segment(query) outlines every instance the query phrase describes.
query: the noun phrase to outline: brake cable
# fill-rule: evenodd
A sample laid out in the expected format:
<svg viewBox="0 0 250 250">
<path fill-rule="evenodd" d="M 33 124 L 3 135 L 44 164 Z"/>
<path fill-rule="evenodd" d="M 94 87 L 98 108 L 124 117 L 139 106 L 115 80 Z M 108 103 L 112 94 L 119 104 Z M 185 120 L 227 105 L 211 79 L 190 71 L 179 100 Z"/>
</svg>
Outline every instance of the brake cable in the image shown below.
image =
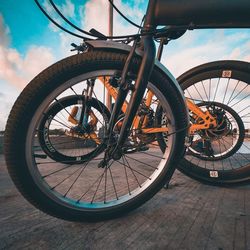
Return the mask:
<svg viewBox="0 0 250 250">
<path fill-rule="evenodd" d="M 126 40 L 130 40 L 131 41 L 136 39 L 139 37 L 149 35 L 153 35 L 156 37 L 154 38 L 161 37 L 165 32 L 165 34 L 171 30 L 193 29 L 193 26 L 188 25 L 175 27 L 168 27 L 168 29 L 157 29 L 154 31 L 142 33 L 133 34 L 129 35 L 117 36 L 109 36 L 94 34 L 81 29 L 75 25 L 64 16 L 56 6 L 53 1 L 54 0 L 49 0 L 51 4 L 54 9 L 61 17 L 66 22 L 72 27 L 85 34 L 91 36 L 91 38 L 89 37 L 83 36 L 73 32 L 67 29 L 62 26 L 51 17 L 44 9 L 37 0 L 35 0 L 36 5 L 37 5 L 44 15 L 55 25 L 62 30 L 69 34 L 82 39 L 85 40 L 102 39 L 100 40 L 107 39 L 112 39 L 118 42 L 126 42 Z M 125 19 L 137 27 L 142 28 L 142 26 L 136 24 L 127 18 L 119 11 L 118 13 L 122 15 Z M 112 6 L 114 6 L 117 11 L 119 10 L 112 2 Z M 121 40 L 116 40 L 119 39 Z"/>
</svg>

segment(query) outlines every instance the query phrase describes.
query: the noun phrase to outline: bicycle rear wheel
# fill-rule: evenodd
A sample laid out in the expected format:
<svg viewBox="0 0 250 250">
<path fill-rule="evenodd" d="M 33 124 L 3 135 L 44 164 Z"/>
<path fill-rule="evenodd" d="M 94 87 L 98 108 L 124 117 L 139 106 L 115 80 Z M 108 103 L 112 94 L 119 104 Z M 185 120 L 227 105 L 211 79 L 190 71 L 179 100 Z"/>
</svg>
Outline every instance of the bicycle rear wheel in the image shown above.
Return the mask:
<svg viewBox="0 0 250 250">
<path fill-rule="evenodd" d="M 89 148 L 86 155 L 84 145 L 85 135 L 100 130 L 106 130 L 107 122 L 101 122 L 109 116 L 102 99 L 105 95 L 103 83 L 100 79 L 119 77 L 127 57 L 126 53 L 117 53 L 110 51 L 93 51 L 67 58 L 53 65 L 34 78 L 21 94 L 11 112 L 6 126 L 5 143 L 5 155 L 9 173 L 16 186 L 26 199 L 38 208 L 51 215 L 68 220 L 90 221 L 107 219 L 119 216 L 136 208 L 151 198 L 171 178 L 176 166 L 176 163 L 184 152 L 184 141 L 186 132 L 187 120 L 185 104 L 182 95 L 174 87 L 164 74 L 154 68 L 148 87 L 153 91 L 157 103 L 151 108 L 156 108 L 159 101 L 167 117 L 169 134 L 168 139 L 168 146 L 164 152 L 160 151 L 154 135 L 141 137 L 141 133 L 131 129 L 128 142 L 133 139 L 137 144 L 128 143 L 124 146 L 121 159 L 112 159 L 106 165 L 102 164 L 104 156 L 103 147 Z M 95 82 L 92 101 L 89 108 L 98 110 L 101 115 L 96 115 L 100 122 L 96 123 L 96 127 L 88 129 L 79 125 L 75 130 L 75 125 L 67 123 L 69 114 L 73 121 L 78 120 L 77 115 L 73 110 L 77 100 L 83 101 L 82 93 L 89 81 Z M 64 148 L 57 147 L 52 143 L 57 141 L 60 134 L 51 134 L 48 142 L 44 136 L 44 130 L 54 131 L 59 126 L 64 129 L 73 130 L 73 136 L 68 133 L 64 134 L 65 143 Z M 133 58 L 133 70 L 127 74 L 131 77 L 130 82 L 134 82 L 140 63 L 140 58 Z M 112 138 L 113 143 L 119 136 L 119 129 L 115 129 Z M 104 138 L 100 134 L 99 138 L 106 148 Z M 147 146 L 142 151 L 141 140 Z M 80 146 L 73 143 L 76 139 L 80 141 Z M 56 152 L 51 152 L 51 147 L 55 146 Z M 142 115 L 139 109 L 137 115 Z M 91 124 L 88 119 L 85 124 Z M 62 111 L 64 115 L 59 115 Z"/>
<path fill-rule="evenodd" d="M 190 141 L 191 145 L 188 149 L 184 158 L 179 164 L 178 169 L 187 175 L 200 181 L 216 185 L 248 182 L 250 179 L 250 138 L 249 134 L 250 124 L 250 86 L 250 64 L 245 62 L 235 61 L 217 61 L 199 66 L 192 69 L 182 75 L 177 79 L 184 91 L 185 97 L 189 98 L 204 110 L 209 110 L 216 116 L 219 121 L 218 128 L 198 131 Z M 190 110 L 190 115 L 192 118 L 192 113 Z M 214 107 L 212 111 L 211 105 Z"/>
</svg>

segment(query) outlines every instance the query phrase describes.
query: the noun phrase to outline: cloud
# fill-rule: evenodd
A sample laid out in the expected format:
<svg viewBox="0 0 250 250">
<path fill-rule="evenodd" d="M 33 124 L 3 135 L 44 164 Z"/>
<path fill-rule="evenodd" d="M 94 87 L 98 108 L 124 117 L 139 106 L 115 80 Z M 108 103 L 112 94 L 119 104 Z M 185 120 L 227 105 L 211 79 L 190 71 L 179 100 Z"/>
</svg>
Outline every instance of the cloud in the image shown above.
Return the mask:
<svg viewBox="0 0 250 250">
<path fill-rule="evenodd" d="M 0 37 L 2 38 L 0 41 L 0 80 L 3 80 L 8 83 L 16 86 L 21 89 L 24 88 L 31 79 L 42 70 L 52 63 L 55 60 L 50 49 L 45 47 L 39 46 L 30 46 L 26 54 L 22 57 L 18 51 L 12 48 L 8 48 L 9 42 L 9 29 L 5 27 L 3 19 L 0 14 Z"/>
<path fill-rule="evenodd" d="M 88 32 L 92 27 L 103 33 L 108 35 L 108 27 L 109 5 L 107 0 L 90 0 L 84 5 L 82 5 L 76 9 L 75 5 L 70 1 L 66 1 L 65 3 L 58 7 L 62 12 L 65 15 L 72 18 L 78 16 L 81 21 L 79 26 Z M 53 32 L 57 32 L 60 38 L 60 42 L 58 46 L 60 49 L 60 55 L 63 57 L 73 54 L 70 51 L 70 44 L 74 42 L 79 45 L 79 38 L 76 38 L 64 32 L 63 32 L 52 24 L 49 24 L 49 26 Z M 129 17 L 135 22 L 139 23 L 142 18 L 144 14 L 139 7 L 141 4 L 141 0 L 133 2 L 133 7 L 127 4 L 122 3 L 120 0 L 116 0 L 115 3 L 119 9 Z M 133 34 L 137 32 L 137 28 L 135 28 L 122 19 L 114 10 L 114 35 Z M 55 12 L 49 3 L 45 1 L 43 5 L 47 11 L 57 22 L 61 24 L 65 27 L 69 27 L 55 14 Z M 74 30 L 70 29 L 75 32 L 81 34 Z"/>
<path fill-rule="evenodd" d="M 10 32 L 8 27 L 4 27 L 4 21 L 2 16 L 0 13 L 0 39 L 1 37 L 0 42 L 0 44 L 4 45 L 2 46 L 7 46 L 9 43 L 9 38 L 8 36 L 9 32 Z"/>
<path fill-rule="evenodd" d="M 94 28 L 108 36 L 109 5 L 107 0 L 91 0 L 84 6 L 79 9 L 82 22 L 81 25 L 84 29 L 89 30 L 92 28 Z M 131 5 L 122 3 L 120 0 L 116 0 L 115 3 L 118 8 L 129 18 L 133 20 L 136 23 L 140 23 L 144 14 L 144 13 L 139 7 L 141 1 L 135 1 L 131 7 Z M 136 33 L 138 29 L 127 23 L 118 15 L 114 9 L 114 35 L 131 34 Z"/>
<path fill-rule="evenodd" d="M 229 59 L 241 58 L 244 61 L 250 62 L 250 42 L 245 42 L 247 43 L 243 43 L 240 47 L 238 47 L 232 50 L 231 54 L 229 55 Z"/>
<path fill-rule="evenodd" d="M 196 31 L 189 31 L 180 39 L 176 41 L 172 41 L 170 46 L 167 46 L 162 61 L 164 65 L 167 65 L 176 77 L 195 66 L 216 60 L 233 60 L 231 59 L 237 60 L 250 61 L 250 44 L 249 40 L 250 36 L 250 32 L 246 30 L 235 30 L 231 33 L 224 30 L 198 30 Z M 85 6 L 80 8 L 80 13 L 82 22 L 81 27 L 87 30 L 94 28 L 105 34 L 108 34 L 108 14 L 109 8 L 106 0 L 89 0 Z M 135 22 L 139 24 L 145 11 L 141 9 L 142 0 L 133 1 L 133 4 L 125 4 L 120 0 L 116 0 L 115 3 L 120 10 L 128 17 Z M 114 9 L 114 35 L 132 34 L 138 31 L 137 29 L 122 19 Z"/>
<path fill-rule="evenodd" d="M 58 5 L 57 6 L 64 15 L 69 18 L 74 18 L 78 17 L 81 21 L 79 26 L 88 32 L 92 27 L 103 33 L 108 35 L 108 26 L 109 4 L 107 0 L 93 0 L 87 1 L 86 5 L 81 5 L 77 8 L 70 0 L 66 0 L 64 4 Z M 60 39 L 58 46 L 60 49 L 60 56 L 65 57 L 72 54 L 70 45 L 74 41 L 77 45 L 81 42 L 79 39 L 72 36 L 62 31 L 50 22 L 49 27 L 53 32 L 57 33 Z M 116 0 L 115 3 L 118 7 L 120 9 L 136 22 L 142 19 L 143 13 L 139 8 L 141 1 L 135 1 L 133 8 L 127 4 L 123 4 L 120 0 Z M 121 17 L 114 11 L 114 34 L 118 35 L 125 34 L 129 34 L 136 33 L 137 29 L 132 26 L 125 23 Z M 51 5 L 47 1 L 43 1 L 43 5 L 45 9 L 54 20 L 63 26 L 66 27 L 75 32 L 81 34 L 75 30 L 70 28 L 55 12 Z M 134 13 L 137 18 L 131 17 Z"/>
<path fill-rule="evenodd" d="M 170 52 L 167 45 L 166 51 L 163 55 L 162 61 L 170 70 L 176 77 L 188 70 L 198 65 L 217 60 L 235 60 L 250 61 L 250 41 L 249 43 L 250 33 L 247 31 L 236 31 L 232 34 L 226 34 L 224 30 L 215 30 L 207 32 L 203 31 L 187 32 L 183 37 L 176 41 L 172 41 L 170 47 Z"/>
<path fill-rule="evenodd" d="M 63 31 L 51 22 L 49 22 L 49 26 L 48 26 L 51 31 L 57 34 L 59 38 L 59 42 L 56 48 L 55 54 L 56 53 L 57 57 L 61 57 L 59 58 L 66 57 L 73 54 L 70 51 L 71 48 L 70 45 L 74 41 L 77 45 L 79 42 L 79 38 L 75 38 L 75 37 Z M 49 2 L 45 0 L 42 5 L 45 10 L 53 20 L 63 27 L 76 33 L 80 33 L 75 30 L 62 19 L 57 13 Z M 76 19 L 76 9 L 75 4 L 72 3 L 71 0 L 66 0 L 65 2 L 60 5 L 56 4 L 57 7 L 64 16 L 68 19 Z"/>
<path fill-rule="evenodd" d="M 4 130 L 8 116 L 10 111 L 13 104 L 13 101 L 12 103 L 6 95 L 5 98 L 1 98 L 0 115 L 0 131 Z"/>
<path fill-rule="evenodd" d="M 74 18 L 75 16 L 75 5 L 70 1 L 72 0 L 67 0 L 61 5 L 57 5 L 56 3 L 56 6 L 63 15 L 67 18 Z M 42 6 L 44 9 L 53 20 L 62 26 L 67 26 L 67 25 L 63 19 L 57 13 L 53 7 L 48 1 L 44 1 L 42 5 Z M 49 24 L 50 29 L 55 32 L 61 31 L 58 27 L 51 22 Z"/>
<path fill-rule="evenodd" d="M 75 15 L 75 6 L 70 0 L 66 0 L 65 4 L 61 5 L 63 6 L 58 6 L 59 10 L 67 17 L 69 17 L 73 18 Z"/>
<path fill-rule="evenodd" d="M 53 7 L 48 1 L 44 1 L 43 6 L 42 6 L 49 16 L 57 23 L 61 25 L 63 24 L 61 17 L 57 15 Z M 61 30 L 56 26 L 56 25 L 51 22 L 49 22 L 49 27 L 52 31 L 57 32 Z M 58 7 L 60 10 L 61 12 L 61 8 L 59 8 L 59 6 Z"/>
</svg>

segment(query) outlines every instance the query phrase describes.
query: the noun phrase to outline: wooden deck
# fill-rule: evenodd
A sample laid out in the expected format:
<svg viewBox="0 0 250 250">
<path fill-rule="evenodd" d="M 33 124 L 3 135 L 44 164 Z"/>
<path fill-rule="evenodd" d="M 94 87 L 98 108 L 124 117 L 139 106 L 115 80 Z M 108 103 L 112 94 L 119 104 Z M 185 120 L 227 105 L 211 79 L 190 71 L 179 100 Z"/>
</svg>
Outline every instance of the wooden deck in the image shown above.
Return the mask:
<svg viewBox="0 0 250 250">
<path fill-rule="evenodd" d="M 17 192 L 8 175 L 3 156 L 0 156 L 0 249 L 193 249 L 214 249 L 218 250 L 239 249 L 250 249 L 250 185 L 240 187 L 222 188 L 203 185 L 186 177 L 179 172 L 175 173 L 168 190 L 162 189 L 154 198 L 138 209 L 126 216 L 118 219 L 96 223 L 74 223 L 61 220 L 46 215 L 34 208 Z"/>
</svg>

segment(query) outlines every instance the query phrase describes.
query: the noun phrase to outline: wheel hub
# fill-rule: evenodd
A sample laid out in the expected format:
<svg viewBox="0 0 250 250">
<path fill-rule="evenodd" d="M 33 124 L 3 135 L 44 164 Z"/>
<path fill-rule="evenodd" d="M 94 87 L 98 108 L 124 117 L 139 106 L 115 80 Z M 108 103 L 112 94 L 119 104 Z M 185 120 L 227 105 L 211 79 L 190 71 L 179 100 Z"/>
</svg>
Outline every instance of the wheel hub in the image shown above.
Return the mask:
<svg viewBox="0 0 250 250">
<path fill-rule="evenodd" d="M 212 139 L 224 136 L 228 134 L 230 132 L 231 128 L 231 124 L 229 120 L 226 115 L 224 110 L 219 108 L 220 109 L 216 108 L 213 111 L 213 115 L 216 117 L 217 125 L 215 128 L 209 129 L 205 131 L 206 135 L 210 138 Z"/>
</svg>

